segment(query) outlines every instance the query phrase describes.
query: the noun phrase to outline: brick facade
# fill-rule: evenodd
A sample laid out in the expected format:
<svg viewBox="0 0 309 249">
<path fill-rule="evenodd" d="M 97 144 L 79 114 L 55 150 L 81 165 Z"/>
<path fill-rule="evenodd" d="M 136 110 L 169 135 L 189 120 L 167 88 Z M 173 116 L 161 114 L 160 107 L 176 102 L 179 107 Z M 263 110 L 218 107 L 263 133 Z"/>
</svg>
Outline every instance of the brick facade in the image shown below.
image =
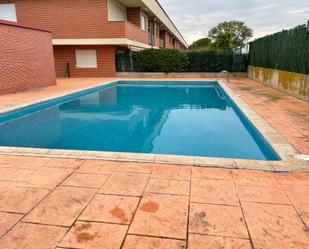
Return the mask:
<svg viewBox="0 0 309 249">
<path fill-rule="evenodd" d="M 54 46 L 54 55 L 56 67 L 56 71 L 57 77 L 65 77 L 66 70 L 67 66 L 67 63 L 69 63 L 71 77 L 111 77 L 115 76 L 116 71 L 115 62 L 115 58 L 116 46 Z M 96 50 L 97 56 L 97 68 L 92 69 L 90 68 L 76 68 L 76 60 L 75 51 L 80 49 L 92 50 Z"/>
<path fill-rule="evenodd" d="M 155 22 L 153 17 L 149 18 L 148 14 L 139 7 L 127 7 L 127 21 L 108 21 L 108 0 L 32 0 L 0 0 L 0 3 L 14 2 L 16 7 L 17 22 L 27 25 L 43 27 L 51 31 L 52 39 L 110 39 L 125 38 L 132 41 L 138 42 L 137 45 L 142 44 L 149 45 L 149 39 L 148 26 L 149 20 L 154 24 L 154 40 L 152 45 L 159 48 L 160 40 L 160 31 L 159 24 Z M 66 64 L 69 63 L 72 77 L 96 77 L 101 76 L 106 77 L 111 76 L 115 76 L 116 71 L 115 66 L 115 54 L 117 49 L 116 45 L 89 46 L 63 45 L 54 46 L 54 57 L 57 77 L 64 77 L 66 70 Z M 75 50 L 80 48 L 93 49 L 97 50 L 97 60 L 98 68 L 94 69 L 86 69 L 76 68 Z M 146 31 L 141 30 L 141 15 L 146 16 Z M 123 45 L 123 49 L 127 49 L 129 45 Z"/>
<path fill-rule="evenodd" d="M 17 16 L 17 21 L 24 24 L 36 26 L 41 26 L 51 31 L 53 39 L 65 39 L 110 38 L 126 38 L 131 39 L 127 35 L 128 33 L 137 38 L 133 39 L 141 42 L 145 41 L 143 34 L 138 25 L 137 20 L 132 20 L 137 17 L 132 18 L 137 13 L 130 14 L 132 21 L 136 26 L 133 28 L 129 26 L 127 22 L 114 22 L 108 21 L 108 5 L 106 0 L 76 0 L 72 1 L 68 0 L 59 0 L 55 1 L 45 0 L 15 0 Z M 5 0 L 0 0 L 0 2 L 8 2 Z M 138 38 L 143 37 L 142 40 Z"/>
<path fill-rule="evenodd" d="M 0 95 L 9 94 L 32 89 L 56 84 L 56 79 L 54 62 L 51 36 L 50 32 L 22 26 L 14 23 L 4 21 L 0 21 L 0 91 Z"/>
<path fill-rule="evenodd" d="M 141 9 L 138 7 L 131 7 L 127 8 L 127 18 L 128 22 L 130 22 L 135 25 L 139 27 L 141 26 Z"/>
</svg>

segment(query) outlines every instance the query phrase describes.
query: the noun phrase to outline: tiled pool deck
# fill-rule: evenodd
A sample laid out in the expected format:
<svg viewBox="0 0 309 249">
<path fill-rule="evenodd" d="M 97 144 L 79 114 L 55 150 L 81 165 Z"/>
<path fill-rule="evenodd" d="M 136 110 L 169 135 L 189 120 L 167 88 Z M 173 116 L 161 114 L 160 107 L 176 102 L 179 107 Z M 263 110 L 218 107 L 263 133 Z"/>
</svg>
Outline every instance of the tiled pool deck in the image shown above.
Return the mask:
<svg viewBox="0 0 309 249">
<path fill-rule="evenodd" d="M 120 248 L 127 249 L 170 248 L 174 249 L 253 248 L 290 248 L 305 249 L 309 248 L 309 174 L 297 172 L 283 173 L 270 171 L 308 171 L 309 165 L 305 162 L 293 161 L 283 164 L 214 159 L 210 161 L 205 160 L 203 165 L 231 168 L 198 167 L 190 166 L 191 161 L 179 160 L 182 165 L 118 162 L 113 161 L 58 158 L 73 156 L 69 153 L 56 152 L 49 155 L 53 157 L 0 155 L 0 248 L 28 248 L 35 249 L 74 248 L 78 249 L 95 248 L 113 249 Z M 269 122 L 296 148 L 303 154 L 309 154 L 309 104 L 288 96 L 254 81 L 242 79 L 226 83 L 232 90 Z M 44 99 L 100 84 L 111 79 L 61 79 L 58 86 L 14 95 L 0 96 L 0 110 L 21 106 Z M 268 171 L 244 170 L 235 168 L 263 169 Z M 165 162 L 162 158 L 156 162 Z"/>
<path fill-rule="evenodd" d="M 309 247 L 309 174 L 301 173 L 275 173 L 258 171 L 174 166 L 170 165 L 115 162 L 96 160 L 63 159 L 40 157 L 0 156 L 0 248 L 19 248 L 51 249 L 55 248 L 154 249 L 179 249 L 188 248 L 192 249 L 235 248 L 291 248 L 304 249 Z"/>
</svg>

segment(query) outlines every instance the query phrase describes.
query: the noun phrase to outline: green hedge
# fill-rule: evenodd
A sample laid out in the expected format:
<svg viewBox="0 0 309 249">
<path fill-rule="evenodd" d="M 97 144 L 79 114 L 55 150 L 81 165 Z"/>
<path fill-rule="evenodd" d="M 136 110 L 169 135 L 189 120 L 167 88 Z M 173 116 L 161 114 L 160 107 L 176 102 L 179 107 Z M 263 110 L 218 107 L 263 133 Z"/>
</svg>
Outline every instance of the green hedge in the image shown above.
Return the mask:
<svg viewBox="0 0 309 249">
<path fill-rule="evenodd" d="M 117 55 L 116 60 L 117 71 L 120 72 L 167 72 L 220 72 L 224 70 L 231 72 L 245 72 L 247 69 L 247 55 L 238 54 L 231 51 L 209 50 L 199 50 L 183 52 L 175 49 L 151 49 L 129 54 L 121 54 Z"/>
<path fill-rule="evenodd" d="M 133 57 L 134 67 L 135 71 L 142 72 L 185 72 L 188 66 L 188 62 L 186 54 L 178 50 L 174 49 L 150 49 L 137 52 L 133 53 Z"/>
<path fill-rule="evenodd" d="M 243 72 L 247 70 L 247 55 L 237 54 L 230 50 L 225 51 L 217 50 L 202 50 L 200 51 L 188 51 L 187 54 L 189 62 L 188 71 L 193 72 L 220 72 L 224 70 L 231 72 Z"/>
<path fill-rule="evenodd" d="M 309 74 L 309 22 L 308 25 L 302 25 L 290 30 L 284 30 L 280 32 L 270 35 L 264 37 L 256 40 L 250 43 L 250 51 L 249 55 L 250 59 L 250 65 L 255 66 L 267 68 L 276 69 L 306 74 Z"/>
</svg>

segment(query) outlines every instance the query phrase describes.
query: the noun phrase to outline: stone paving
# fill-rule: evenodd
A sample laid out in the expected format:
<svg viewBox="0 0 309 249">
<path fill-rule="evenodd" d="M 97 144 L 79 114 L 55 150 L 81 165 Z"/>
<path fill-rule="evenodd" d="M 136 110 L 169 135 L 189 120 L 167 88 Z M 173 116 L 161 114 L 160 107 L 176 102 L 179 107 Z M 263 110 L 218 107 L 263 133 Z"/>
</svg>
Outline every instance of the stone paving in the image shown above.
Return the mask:
<svg viewBox="0 0 309 249">
<path fill-rule="evenodd" d="M 74 248 L 79 249 L 97 248 L 112 249 L 185 249 L 213 249 L 217 248 L 238 249 L 263 249 L 286 248 L 309 249 L 309 174 L 301 173 L 274 173 L 270 172 L 170 165 L 71 159 L 0 155 L 0 248 L 11 249 L 29 248 L 34 249 Z"/>
<path fill-rule="evenodd" d="M 98 248 L 109 249 L 119 248 L 126 249 L 185 249 L 214 249 L 218 248 L 237 249 L 267 249 L 286 248 L 309 249 L 309 173 L 276 173 L 254 170 L 246 170 L 161 164 L 117 162 L 98 160 L 67 159 L 61 158 L 0 155 L 0 248 L 55 249 L 65 248 L 78 249 Z M 309 154 L 309 103 L 296 99 L 255 81 L 247 79 L 238 79 L 226 84 L 235 92 L 278 131 L 303 154 Z M 0 96 L 0 111 L 24 105 L 99 85 L 105 82 L 116 80 L 115 78 L 89 78 L 87 79 L 58 79 L 58 85 L 16 94 Z M 257 168 L 258 165 L 246 165 L 246 168 Z"/>
<path fill-rule="evenodd" d="M 252 107 L 257 112 L 275 128 L 299 151 L 303 154 L 309 155 L 309 103 L 286 94 L 272 88 L 268 87 L 263 84 L 253 80 L 247 79 L 232 80 L 229 84 L 228 82 L 227 85 Z"/>
</svg>

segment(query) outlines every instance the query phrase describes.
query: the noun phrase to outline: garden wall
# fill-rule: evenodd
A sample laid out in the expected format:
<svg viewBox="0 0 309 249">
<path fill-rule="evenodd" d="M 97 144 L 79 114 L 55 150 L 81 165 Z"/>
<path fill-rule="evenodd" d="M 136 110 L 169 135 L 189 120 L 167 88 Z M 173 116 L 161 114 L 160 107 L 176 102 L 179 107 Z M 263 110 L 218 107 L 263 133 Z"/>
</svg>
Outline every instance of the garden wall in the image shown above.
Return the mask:
<svg viewBox="0 0 309 249">
<path fill-rule="evenodd" d="M 262 67 L 258 67 L 248 66 L 248 77 L 255 80 L 259 81 L 270 86 L 285 92 L 289 94 L 307 101 L 309 101 L 309 75 L 302 74 L 279 70 L 263 68 Z"/>
<path fill-rule="evenodd" d="M 309 99 L 309 21 L 308 24 L 301 25 L 289 30 L 284 30 L 280 32 L 260 38 L 250 43 L 248 77 L 254 79 L 292 95 L 308 101 Z"/>
<path fill-rule="evenodd" d="M 52 43 L 51 33 L 48 31 L 31 27 L 20 25 L 16 23 L 0 20 L 0 91 L 0 95 L 13 93 L 56 84 L 56 78 L 54 61 Z"/>
</svg>

